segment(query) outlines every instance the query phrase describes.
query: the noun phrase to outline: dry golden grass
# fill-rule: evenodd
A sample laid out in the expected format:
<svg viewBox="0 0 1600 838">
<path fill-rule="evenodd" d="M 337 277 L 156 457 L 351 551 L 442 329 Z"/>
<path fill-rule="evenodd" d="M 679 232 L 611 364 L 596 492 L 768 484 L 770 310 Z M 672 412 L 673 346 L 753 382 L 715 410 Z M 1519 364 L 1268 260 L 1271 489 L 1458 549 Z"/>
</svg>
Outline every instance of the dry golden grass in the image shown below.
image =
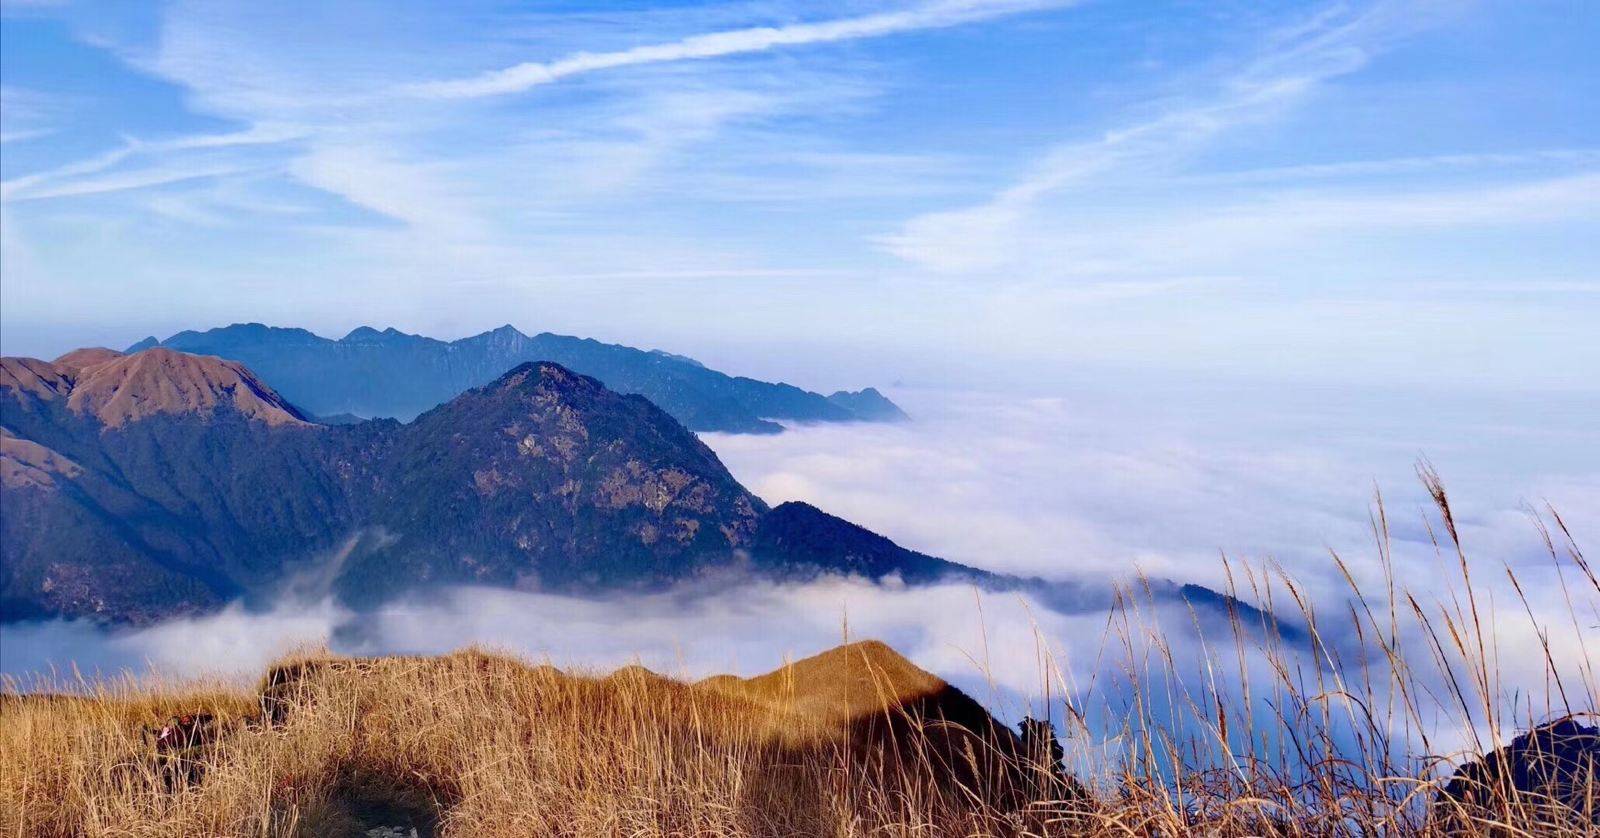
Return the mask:
<svg viewBox="0 0 1600 838">
<path fill-rule="evenodd" d="M 1165 675 L 1194 668 L 1172 637 L 1140 634 L 1133 596 L 1108 621 L 1125 652 L 1116 747 L 1073 750 L 1105 739 L 1084 726 L 1064 730 L 1068 760 L 1088 786 L 1052 780 L 1049 755 L 1033 753 L 973 701 L 880 644 L 856 643 L 748 680 L 723 675 L 690 685 L 633 667 L 595 678 L 472 650 L 441 657 L 355 660 L 312 653 L 277 663 L 258 688 L 127 680 L 76 685 L 82 695 L 0 697 L 0 836 L 363 835 L 378 824 L 416 827 L 421 835 L 830 835 L 1600 835 L 1600 786 L 1592 774 L 1557 801 L 1493 786 L 1474 808 L 1436 806 L 1439 788 L 1465 754 L 1435 755 L 1429 732 L 1452 728 L 1482 733 L 1477 752 L 1504 745 L 1510 733 L 1555 716 L 1592 717 L 1598 705 L 1594 667 L 1586 646 L 1575 659 L 1545 648 L 1545 684 L 1501 684 L 1495 631 L 1465 555 L 1442 486 L 1424 471 L 1441 513 L 1440 553 L 1459 574 L 1458 586 L 1428 602 L 1388 577 L 1388 590 L 1369 599 L 1353 581 L 1349 615 L 1323 619 L 1290 579 L 1239 567 L 1241 594 L 1303 617 L 1305 639 L 1291 642 L 1236 617 L 1227 640 L 1204 651 L 1230 690 L 1190 690 Z M 1558 562 L 1574 629 L 1599 620 L 1600 581 L 1552 511 L 1549 553 Z M 215 713 L 216 736 L 180 759 L 160 760 L 142 730 L 179 712 Z M 1059 674 L 1061 719 L 1088 719 L 1084 695 Z M 1390 567 L 1382 503 L 1374 518 L 1381 563 Z M 1333 631 L 1359 637 L 1359 661 L 1329 641 Z M 1507 698 L 1551 695 L 1537 710 Z"/>
<path fill-rule="evenodd" d="M 632 667 L 595 679 L 472 650 L 435 658 L 352 659 L 313 657 L 281 662 L 259 691 L 162 688 L 128 681 L 99 686 L 86 697 L 12 697 L 0 711 L 0 829 L 7 835 L 290 835 L 361 834 L 373 824 L 406 824 L 448 835 L 808 835 L 922 831 L 936 824 L 981 834 L 1009 828 L 1022 802 L 1013 777 L 989 753 L 1022 763 L 1014 738 L 997 729 L 980 738 L 940 719 L 949 688 L 878 643 L 849 645 L 802 664 L 807 674 L 827 673 L 831 683 L 857 685 L 832 699 L 798 698 L 771 678 L 694 687 Z M 217 736 L 192 754 L 197 770 L 187 775 L 159 762 L 140 731 L 172 714 L 204 710 L 217 714 Z M 961 774 L 980 777 L 987 787 L 950 781 Z M 912 718 L 902 709 L 935 700 Z M 972 761 L 965 773 L 951 761 Z"/>
</svg>

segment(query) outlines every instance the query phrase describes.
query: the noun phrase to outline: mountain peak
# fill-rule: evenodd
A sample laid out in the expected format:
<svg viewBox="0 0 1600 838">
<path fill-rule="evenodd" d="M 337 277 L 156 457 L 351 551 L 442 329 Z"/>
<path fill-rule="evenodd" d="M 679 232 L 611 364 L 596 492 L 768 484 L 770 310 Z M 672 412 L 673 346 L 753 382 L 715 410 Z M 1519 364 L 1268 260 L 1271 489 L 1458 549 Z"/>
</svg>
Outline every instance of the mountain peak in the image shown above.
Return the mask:
<svg viewBox="0 0 1600 838">
<path fill-rule="evenodd" d="M 271 326 L 257 322 L 232 324 L 203 331 L 186 330 L 161 341 L 159 345 L 184 351 L 193 351 L 196 345 L 202 346 L 220 342 L 227 344 L 236 344 L 267 341 L 268 342 L 297 344 L 327 342 L 327 340 L 303 328 Z"/>
<path fill-rule="evenodd" d="M 403 332 L 391 326 L 380 330 L 370 326 L 363 325 L 354 329 L 344 336 L 339 342 L 344 343 L 373 343 L 403 341 L 427 341 L 432 340 L 418 335 Z"/>
<path fill-rule="evenodd" d="M 124 353 L 104 347 L 87 347 L 71 351 L 55 359 L 52 363 L 57 368 L 75 376 L 79 375 L 85 369 L 123 356 Z"/>
<path fill-rule="evenodd" d="M 582 386 L 597 390 L 605 388 L 598 380 L 578 374 L 557 363 L 549 361 L 533 361 L 520 364 L 508 371 L 486 389 L 498 389 L 547 386 L 563 389 Z"/>
<path fill-rule="evenodd" d="M 480 344 L 510 344 L 514 345 L 523 343 L 530 340 L 530 338 L 510 324 L 505 324 L 499 327 L 465 338 L 461 342 Z"/>
<path fill-rule="evenodd" d="M 346 591 L 358 601 L 382 596 L 384 584 L 399 590 L 406 579 L 423 578 L 575 589 L 671 582 L 693 568 L 729 565 L 749 543 L 765 505 L 741 486 L 700 439 L 646 399 L 619 394 L 554 362 L 528 362 L 423 414 L 407 425 L 392 425 L 380 474 L 381 493 L 371 523 L 399 536 L 394 546 L 353 558 L 343 573 L 372 581 Z"/>
<path fill-rule="evenodd" d="M 783 700 L 811 718 L 843 721 L 909 705 L 918 700 L 947 693 L 951 689 L 945 681 L 922 669 L 881 641 L 865 640 L 845 644 L 789 664 L 773 672 L 747 679 L 720 679 L 716 686 L 724 691 L 767 700 Z"/>
<path fill-rule="evenodd" d="M 305 417 L 243 365 L 211 356 L 199 356 L 159 347 L 131 355 L 114 357 L 85 368 L 72 386 L 67 406 L 75 413 L 93 415 L 109 428 L 159 414 L 210 413 L 227 406 L 248 418 L 263 421 L 270 425 L 306 424 Z"/>
<path fill-rule="evenodd" d="M 873 386 L 857 391 L 838 391 L 827 397 L 828 401 L 848 410 L 861 420 L 895 422 L 908 420 L 909 416 Z"/>
<path fill-rule="evenodd" d="M 265 335 L 277 332 L 291 332 L 302 331 L 296 328 L 272 327 L 260 322 L 250 321 L 230 324 L 226 326 L 212 329 L 206 333 L 222 333 L 238 335 Z"/>
</svg>

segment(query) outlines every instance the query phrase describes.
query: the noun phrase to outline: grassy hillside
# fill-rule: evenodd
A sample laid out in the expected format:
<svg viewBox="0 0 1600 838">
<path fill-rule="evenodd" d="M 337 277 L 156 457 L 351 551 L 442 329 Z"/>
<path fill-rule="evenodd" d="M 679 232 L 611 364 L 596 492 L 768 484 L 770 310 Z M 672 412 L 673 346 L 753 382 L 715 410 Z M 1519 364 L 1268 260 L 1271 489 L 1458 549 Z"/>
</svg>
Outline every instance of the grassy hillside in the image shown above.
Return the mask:
<svg viewBox="0 0 1600 838">
<path fill-rule="evenodd" d="M 630 834 L 857 834 L 926 824 L 979 833 L 1008 829 L 1031 801 L 1072 796 L 1048 771 L 1034 771 L 1017 738 L 991 722 L 975 703 L 878 643 L 848 645 L 761 679 L 723 677 L 691 685 L 632 667 L 591 678 L 472 651 L 437 658 L 300 658 L 275 665 L 257 690 L 121 683 L 87 696 L 10 696 L 0 711 L 0 831 L 7 835 L 303 835 L 356 834 L 385 825 L 449 835 Z M 177 713 L 208 713 L 216 717 L 181 748 L 162 751 L 143 729 Z M 828 684 L 819 693 L 794 676 Z M 1045 808 L 1028 814 L 1042 825 Z"/>
<path fill-rule="evenodd" d="M 125 681 L 82 695 L 6 696 L 0 714 L 0 834 L 21 836 L 416 835 L 995 835 L 1372 834 L 1597 835 L 1594 780 L 1590 778 L 1588 812 L 1505 796 L 1468 830 L 1378 793 L 1376 776 L 1344 777 L 1349 766 L 1327 766 L 1323 788 L 1289 790 L 1257 775 L 1260 788 L 1195 770 L 1173 785 L 1133 768 L 1101 777 L 1094 793 L 1055 772 L 1049 750 L 1033 748 L 994 723 L 975 703 L 878 643 L 849 645 L 757 678 L 715 677 L 691 685 L 632 666 L 602 677 L 580 676 L 471 650 L 437 658 L 350 659 L 316 656 L 281 661 L 256 689 Z M 212 715 L 169 749 L 156 742 L 163 721 L 174 715 Z M 1438 784 L 1423 777 L 1389 777 L 1424 796 Z"/>
</svg>

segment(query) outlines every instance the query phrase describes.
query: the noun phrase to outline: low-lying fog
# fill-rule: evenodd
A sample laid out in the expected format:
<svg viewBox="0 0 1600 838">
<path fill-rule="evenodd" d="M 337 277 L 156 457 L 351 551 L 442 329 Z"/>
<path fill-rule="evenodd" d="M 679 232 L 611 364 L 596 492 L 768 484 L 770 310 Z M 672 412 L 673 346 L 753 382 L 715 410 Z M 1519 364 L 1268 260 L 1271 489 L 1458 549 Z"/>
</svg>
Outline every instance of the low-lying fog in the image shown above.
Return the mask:
<svg viewBox="0 0 1600 838">
<path fill-rule="evenodd" d="M 1302 583 L 1322 613 L 1343 614 L 1348 589 L 1329 556 L 1336 550 L 1375 601 L 1385 593 L 1373 538 L 1373 491 L 1382 488 L 1393 535 L 1396 578 L 1425 605 L 1452 596 L 1456 558 L 1433 547 L 1440 522 L 1413 470 L 1426 455 L 1446 480 L 1467 554 L 1474 562 L 1505 678 L 1541 689 L 1543 665 L 1529 615 L 1508 584 L 1504 563 L 1517 573 L 1558 664 L 1578 666 L 1582 631 L 1600 622 L 1593 596 L 1579 598 L 1575 620 L 1529 507 L 1554 506 L 1582 547 L 1600 524 L 1600 441 L 1585 423 L 1597 405 L 1582 400 L 1180 385 L 1139 389 L 1081 386 L 1048 398 L 906 390 L 890 392 L 916 419 L 904 425 L 807 425 L 777 436 L 706 435 L 735 475 L 768 501 L 805 500 L 926 552 L 991 569 L 1047 576 L 1126 580 L 1134 571 L 1221 588 L 1225 583 L 1221 554 L 1251 563 L 1275 562 Z M 285 603 L 265 614 L 232 609 L 218 615 L 117 632 L 63 622 L 7 626 L 1 634 L 5 674 L 154 668 L 177 676 L 210 673 L 254 678 L 269 659 L 299 645 L 322 644 L 347 653 L 439 652 L 477 643 L 568 666 L 607 669 L 633 660 L 671 674 L 757 673 L 852 638 L 883 638 L 922 665 L 992 700 L 1019 703 L 1046 691 L 1043 654 L 1055 661 L 1049 691 L 1082 690 L 1112 667 L 1105 613 L 1053 613 L 1013 595 L 983 595 L 960 585 L 913 589 L 834 578 L 802 586 L 764 583 L 595 600 L 494 590 L 458 589 L 358 618 L 328 603 Z"/>
<path fill-rule="evenodd" d="M 1415 472 L 1419 459 L 1431 462 L 1445 482 L 1468 555 L 1493 565 L 1506 560 L 1521 572 L 1542 573 L 1551 561 L 1527 508 L 1554 505 L 1580 540 L 1600 524 L 1600 396 L 1435 393 L 1313 387 L 1119 381 L 1115 385 L 1083 384 L 1045 398 L 906 390 L 891 393 L 917 420 L 906 425 L 814 425 L 773 437 L 708 435 L 708 441 L 738 478 L 771 503 L 803 499 L 925 552 L 995 570 L 1048 576 L 1129 574 L 1136 565 L 1150 574 L 1220 587 L 1225 577 L 1219 554 L 1253 560 L 1272 559 L 1322 594 L 1348 592 L 1328 556 L 1332 548 L 1375 582 L 1371 517 L 1375 490 L 1382 490 L 1402 578 L 1415 583 L 1436 569 L 1428 524 L 1438 518 Z"/>
</svg>

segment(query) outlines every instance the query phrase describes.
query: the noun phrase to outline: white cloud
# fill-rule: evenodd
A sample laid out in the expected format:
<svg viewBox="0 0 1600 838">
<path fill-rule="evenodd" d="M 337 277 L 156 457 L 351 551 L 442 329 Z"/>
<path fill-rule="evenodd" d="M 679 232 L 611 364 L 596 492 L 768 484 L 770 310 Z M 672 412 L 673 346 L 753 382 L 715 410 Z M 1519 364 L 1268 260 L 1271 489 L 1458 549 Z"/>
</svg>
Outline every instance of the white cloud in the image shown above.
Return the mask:
<svg viewBox="0 0 1600 838">
<path fill-rule="evenodd" d="M 1230 72 L 1203 82 L 1208 92 L 1178 101 L 1156 114 L 1104 132 L 1097 139 L 1060 145 L 1032 165 L 1026 174 L 979 205 L 926 213 L 907 220 L 898 231 L 878 238 L 878 243 L 889 253 L 920 266 L 939 271 L 961 273 L 1005 267 L 1030 253 L 1035 241 L 1024 228 L 1040 202 L 1074 188 L 1088 196 L 1095 186 L 1122 185 L 1170 175 L 1181 162 L 1218 137 L 1272 120 L 1304 100 L 1322 84 L 1365 67 L 1373 53 L 1404 32 L 1420 26 L 1431 15 L 1415 10 L 1412 16 L 1390 4 L 1380 2 L 1355 13 L 1336 5 L 1308 18 L 1304 24 L 1272 32 L 1259 52 Z"/>
<path fill-rule="evenodd" d="M 1428 268 L 1397 269 L 1411 253 L 1420 258 L 1447 246 L 1445 237 L 1600 221 L 1600 171 L 1590 170 L 1543 176 L 1523 176 L 1496 182 L 1431 187 L 1386 184 L 1373 187 L 1284 187 L 1225 194 L 1210 193 L 1193 202 L 1129 212 L 1107 206 L 1100 215 L 1073 213 L 1061 218 L 1037 217 L 1023 224 L 1018 213 L 1008 210 L 998 233 L 972 241 L 945 230 L 942 268 L 980 269 L 995 266 L 997 259 L 1036 278 L 1139 278 L 1193 272 L 1230 273 L 1268 281 L 1305 278 L 1301 265 L 1340 251 L 1349 252 L 1354 236 L 1380 237 L 1389 243 L 1386 271 L 1401 273 Z M 1366 278 L 1341 263 L 1340 277 L 1352 284 Z M 976 219 L 996 217 L 988 207 L 972 211 Z M 950 214 L 933 223 L 937 226 L 958 219 Z M 968 216 L 960 222 L 975 230 Z"/>
<path fill-rule="evenodd" d="M 916 419 L 903 425 L 817 425 L 796 427 L 776 437 L 711 434 L 706 438 L 737 478 L 771 503 L 802 499 L 889 536 L 908 547 L 988 569 L 1061 578 L 1129 577 L 1138 567 L 1152 575 L 1220 587 L 1225 584 L 1219 554 L 1280 562 L 1317 595 L 1342 595 L 1346 583 L 1328 560 L 1329 547 L 1352 556 L 1371 553 L 1369 507 L 1375 483 L 1388 494 L 1392 518 L 1407 530 L 1395 552 L 1418 568 L 1432 568 L 1433 546 L 1417 526 L 1427 502 L 1411 471 L 1415 458 L 1425 453 L 1440 462 L 1489 562 L 1504 558 L 1524 568 L 1548 563 L 1535 531 L 1518 510 L 1529 499 L 1547 498 L 1584 529 L 1600 524 L 1589 510 L 1600 487 L 1600 458 L 1579 453 L 1586 430 L 1553 408 L 1544 424 L 1483 424 L 1505 399 L 1481 395 L 1431 398 L 1426 411 L 1381 389 L 1238 385 L 1096 376 L 1055 387 L 1062 396 L 1022 399 L 969 393 L 893 391 Z"/>
<path fill-rule="evenodd" d="M 58 97 L 47 96 L 37 91 L 8 84 L 0 84 L 0 144 L 19 142 L 48 135 L 54 131 L 54 120 L 62 105 Z"/>
<path fill-rule="evenodd" d="M 760 143 L 727 137 L 732 130 L 761 120 L 804 113 L 815 116 L 872 94 L 872 86 L 850 67 L 789 68 L 753 74 L 698 61 L 696 68 L 639 68 L 625 79 L 600 80 L 581 99 L 547 103 L 532 114 L 479 106 L 466 115 L 451 103 L 395 98 L 402 79 L 416 77 L 419 66 L 450 67 L 449 56 L 376 65 L 281 16 L 258 15 L 252 9 L 175 5 L 167 9 L 157 43 L 116 48 L 132 64 L 184 86 L 197 109 L 257 126 L 295 126 L 270 153 L 220 158 L 202 154 L 220 142 L 129 143 L 102 156 L 7 182 L 6 196 L 17 201 L 180 184 L 201 195 L 171 195 L 144 202 L 163 218 L 211 228 L 220 213 L 207 207 L 211 193 L 265 173 L 283 175 L 280 192 L 304 186 L 326 194 L 321 213 L 309 217 L 260 219 L 276 232 L 305 237 L 303 246 L 389 282 L 404 276 L 509 287 L 521 295 L 538 288 L 541 277 L 670 274 L 717 276 L 813 273 L 816 267 L 773 263 L 772 257 L 695 230 L 643 220 L 639 212 L 611 210 L 657 199 L 676 203 L 712 188 L 727 194 L 726 179 L 682 175 L 703 160 L 740 160 Z M 928 7 L 951 20 L 975 19 L 1036 3 L 938 3 Z M 418 56 L 403 45 L 427 30 L 380 26 L 371 47 L 387 55 Z M 557 16 L 539 27 L 602 41 L 604 34 Z M 145 155 L 157 161 L 148 167 L 95 176 Z M 789 153 L 830 147 L 790 137 L 783 147 Z M 376 225 L 351 206 L 400 222 L 403 227 Z M 251 202 L 225 208 L 233 216 L 263 212 Z M 266 128 L 239 132 L 240 139 L 257 138 Z M 717 155 L 688 155 L 715 143 Z M 828 164 L 821 156 L 812 162 L 814 174 Z"/>
<path fill-rule="evenodd" d="M 1105 612 L 1060 613 L 1015 596 L 982 595 L 967 586 L 902 587 L 834 577 L 794 586 L 749 580 L 734 586 L 694 587 L 592 599 L 495 589 L 451 588 L 359 615 L 329 604 L 281 604 L 265 612 L 232 607 L 220 613 L 133 629 L 108 630 L 81 622 L 10 624 L 0 628 L 6 651 L 2 672 L 27 689 L 74 689 L 78 679 L 156 672 L 167 679 L 216 678 L 250 685 L 274 658 L 311 647 L 352 655 L 441 654 L 473 645 L 596 675 L 633 662 L 689 681 L 717 673 L 754 675 L 852 639 L 881 638 L 919 665 L 952 681 L 1006 720 L 1028 715 L 1082 720 L 1062 727 L 1077 758 L 1117 754 L 1129 731 L 1130 677 L 1147 683 L 1133 729 L 1148 723 L 1177 735 L 1206 736 L 1218 693 L 1243 727 L 1244 677 L 1258 694 L 1271 695 L 1280 673 L 1248 641 L 1242 657 L 1229 637 L 1199 634 L 1184 609 L 1135 605 L 1115 618 Z M 1521 615 L 1490 612 L 1507 689 L 1520 692 L 1501 697 L 1508 712 L 1539 692 L 1544 666 L 1533 650 L 1539 641 Z M 1436 750 L 1470 745 L 1467 729 L 1448 700 L 1433 706 L 1422 692 L 1419 710 Z M 1563 673 L 1575 678 L 1584 647 L 1566 625 L 1552 625 L 1547 636 Z M 1405 637 L 1420 682 L 1441 686 L 1418 636 Z M 1317 663 L 1301 650 L 1288 652 L 1287 678 L 1316 679 Z M 1252 725 L 1260 734 L 1274 727 L 1282 709 L 1259 704 Z M 1416 727 L 1390 731 L 1416 754 Z M 1332 725 L 1342 726 L 1336 705 Z"/>
<path fill-rule="evenodd" d="M 410 86 L 409 90 L 421 96 L 447 98 L 470 98 L 517 93 L 581 74 L 637 65 L 704 59 L 768 51 L 783 47 L 874 38 L 920 30 L 948 27 L 1065 4 L 1060 0 L 940 0 L 903 10 L 847 18 L 774 27 L 765 26 L 696 35 L 672 42 L 601 53 L 579 53 L 549 62 L 528 62 L 465 79 L 424 83 Z"/>
<path fill-rule="evenodd" d="M 1600 149 L 1555 149 L 1513 153 L 1446 154 L 1267 167 L 1194 175 L 1183 179 L 1189 182 L 1224 183 L 1243 183 L 1374 177 L 1466 169 L 1501 170 L 1550 165 L 1593 167 L 1600 164 Z"/>
<path fill-rule="evenodd" d="M 431 164 L 397 156 L 382 146 L 320 144 L 291 164 L 288 171 L 306 184 L 339 196 L 366 209 L 407 224 L 411 230 L 444 237 L 461 246 L 481 241 L 485 234 L 485 223 L 468 187 L 449 176 L 447 163 Z"/>
<path fill-rule="evenodd" d="M 1491 224 L 1529 224 L 1592 217 L 1600 208 L 1600 170 L 1569 175 L 1474 188 L 1350 195 L 1289 193 L 1242 207 L 1218 207 L 1211 214 L 1220 226 L 1260 229 L 1278 224 L 1280 236 L 1284 227 L 1322 228 L 1411 228 L 1468 226 Z M 1221 230 L 1195 230 L 1196 236 L 1211 236 Z M 1235 234 L 1228 241 L 1238 241 Z"/>
<path fill-rule="evenodd" d="M 260 169 L 261 163 L 219 162 L 210 156 L 187 154 L 245 147 L 277 145 L 304 138 L 303 131 L 285 126 L 258 125 L 244 130 L 220 134 L 199 134 L 158 141 L 143 141 L 127 137 L 121 146 L 94 156 L 42 171 L 0 182 L 0 200 L 15 202 L 40 199 L 101 194 L 245 172 Z M 143 157 L 156 158 L 153 165 L 104 174 L 129 160 Z"/>
<path fill-rule="evenodd" d="M 684 587 L 657 594 L 628 594 L 594 599 L 493 589 L 454 588 L 399 602 L 372 613 L 357 614 L 328 603 L 283 603 L 263 612 L 233 606 L 215 615 L 172 620 L 147 627 L 107 631 L 82 622 L 9 624 L 0 629 L 7 648 L 4 673 L 17 676 L 55 671 L 69 677 L 73 666 L 88 676 L 152 670 L 174 677 L 209 675 L 252 681 L 272 659 L 297 648 L 327 646 L 346 654 L 444 653 L 470 645 L 482 645 L 565 666 L 606 671 L 636 661 L 663 672 L 693 679 L 726 671 L 751 676 L 851 639 L 880 638 L 932 670 L 971 682 L 991 675 L 1008 690 L 1026 695 L 1039 685 L 1035 631 L 1050 639 L 1095 637 L 1084 626 L 1104 626 L 1104 614 L 1062 615 L 1011 596 L 983 595 L 964 585 L 909 588 L 835 577 L 795 586 L 750 579 L 735 586 Z M 1073 660 L 1093 660 L 1086 647 L 1074 650 Z"/>
<path fill-rule="evenodd" d="M 250 172 L 253 168 L 230 164 L 163 167 L 150 167 L 109 176 L 77 179 L 61 185 L 30 188 L 21 194 L 6 196 L 6 200 L 15 202 L 102 194 L 143 189 Z"/>
</svg>

